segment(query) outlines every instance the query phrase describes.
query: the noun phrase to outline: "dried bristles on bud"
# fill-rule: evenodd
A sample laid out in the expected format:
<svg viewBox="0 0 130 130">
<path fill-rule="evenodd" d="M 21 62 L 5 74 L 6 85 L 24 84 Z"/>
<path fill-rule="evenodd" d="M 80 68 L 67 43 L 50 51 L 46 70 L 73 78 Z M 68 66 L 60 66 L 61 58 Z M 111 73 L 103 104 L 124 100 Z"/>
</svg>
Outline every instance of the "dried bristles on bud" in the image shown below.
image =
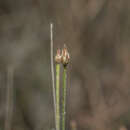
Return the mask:
<svg viewBox="0 0 130 130">
<path fill-rule="evenodd" d="M 55 62 L 58 64 L 60 64 L 62 60 L 61 52 L 60 49 L 57 49 L 57 52 L 55 58 Z"/>
<path fill-rule="evenodd" d="M 62 64 L 66 67 L 69 62 L 70 58 L 69 52 L 68 51 L 65 45 L 64 44 L 64 48 L 62 50 Z"/>
</svg>

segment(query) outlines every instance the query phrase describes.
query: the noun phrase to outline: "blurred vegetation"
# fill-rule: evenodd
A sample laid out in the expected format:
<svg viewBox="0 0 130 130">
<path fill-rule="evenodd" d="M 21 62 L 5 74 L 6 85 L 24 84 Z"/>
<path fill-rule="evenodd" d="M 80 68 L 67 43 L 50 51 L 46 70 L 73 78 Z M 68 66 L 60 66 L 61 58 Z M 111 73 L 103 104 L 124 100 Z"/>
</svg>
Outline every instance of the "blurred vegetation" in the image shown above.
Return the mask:
<svg viewBox="0 0 130 130">
<path fill-rule="evenodd" d="M 49 26 L 50 22 L 53 22 L 55 26 L 54 37 L 55 48 L 62 47 L 65 42 L 67 44 L 71 57 L 71 62 L 68 68 L 68 96 L 67 100 L 68 104 L 67 109 L 67 130 L 71 130 L 70 122 L 74 119 L 78 130 L 106 130 L 121 129 L 123 125 L 125 129 L 129 129 L 130 115 L 129 116 L 130 106 L 129 102 L 130 100 L 130 68 L 129 70 L 130 62 L 130 1 L 128 0 L 86 0 L 54 0 L 56 1 L 48 0 L 1 0 L 0 3 L 0 107 L 0 125 L 3 130 L 5 126 L 5 119 L 7 104 L 6 105 L 7 97 L 7 85 L 8 81 L 7 74 L 8 67 L 12 67 L 14 71 L 13 74 L 13 97 L 10 99 L 13 100 L 13 116 L 11 119 L 12 130 L 49 130 L 54 127 L 53 104 L 52 95 L 50 63 L 50 33 Z"/>
</svg>

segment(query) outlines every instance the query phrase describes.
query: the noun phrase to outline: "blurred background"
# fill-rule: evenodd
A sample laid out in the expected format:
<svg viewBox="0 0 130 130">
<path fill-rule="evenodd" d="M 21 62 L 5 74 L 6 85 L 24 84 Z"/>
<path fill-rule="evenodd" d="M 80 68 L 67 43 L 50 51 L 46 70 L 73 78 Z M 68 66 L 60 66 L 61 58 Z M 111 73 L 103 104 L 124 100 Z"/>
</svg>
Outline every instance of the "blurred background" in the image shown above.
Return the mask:
<svg viewBox="0 0 130 130">
<path fill-rule="evenodd" d="M 0 0 L 0 130 L 52 130 L 54 127 L 53 101 L 51 81 L 50 52 L 50 22 L 54 22 L 54 53 L 56 53 L 56 49 L 63 47 L 64 42 L 67 45 L 71 58 L 70 64 L 68 66 L 67 113 L 67 130 L 130 130 L 130 68 L 129 70 L 130 62 L 130 0 Z"/>
</svg>

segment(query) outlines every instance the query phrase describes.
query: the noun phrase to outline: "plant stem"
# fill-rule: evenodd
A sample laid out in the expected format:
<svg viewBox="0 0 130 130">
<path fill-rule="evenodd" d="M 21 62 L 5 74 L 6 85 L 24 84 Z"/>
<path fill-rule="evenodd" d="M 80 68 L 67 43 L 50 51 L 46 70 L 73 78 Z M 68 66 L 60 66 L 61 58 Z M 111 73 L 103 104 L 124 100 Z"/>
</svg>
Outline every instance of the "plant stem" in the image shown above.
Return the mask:
<svg viewBox="0 0 130 130">
<path fill-rule="evenodd" d="M 56 64 L 56 130 L 60 130 L 60 64 Z"/>
<path fill-rule="evenodd" d="M 67 74 L 67 70 L 65 66 L 64 65 L 63 74 L 63 91 L 62 89 L 63 93 L 62 104 L 62 130 L 65 130 L 65 120 L 66 110 L 65 106 L 66 108 L 66 88 L 67 90 L 66 86 Z"/>
<path fill-rule="evenodd" d="M 51 40 L 50 45 L 51 55 L 50 53 L 51 57 L 51 70 L 52 82 L 52 86 L 53 96 L 54 110 L 55 124 L 55 129 L 56 127 L 56 97 L 55 86 L 55 82 L 54 69 L 54 65 L 53 60 L 54 62 L 53 55 L 53 23 L 51 23 L 50 26 L 50 42 Z"/>
</svg>

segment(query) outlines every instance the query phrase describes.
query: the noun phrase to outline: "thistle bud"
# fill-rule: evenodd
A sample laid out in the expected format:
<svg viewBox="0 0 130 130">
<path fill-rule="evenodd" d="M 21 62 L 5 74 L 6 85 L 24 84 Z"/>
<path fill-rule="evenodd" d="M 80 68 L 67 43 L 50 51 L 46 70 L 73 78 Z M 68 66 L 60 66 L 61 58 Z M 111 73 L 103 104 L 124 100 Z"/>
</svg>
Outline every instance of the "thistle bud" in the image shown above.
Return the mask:
<svg viewBox="0 0 130 130">
<path fill-rule="evenodd" d="M 60 64 L 62 59 L 61 53 L 60 49 L 58 49 L 55 57 L 55 62 L 58 64 Z"/>
<path fill-rule="evenodd" d="M 70 58 L 70 56 L 67 49 L 65 45 L 64 44 L 64 48 L 62 50 L 62 63 L 65 68 L 69 62 Z"/>
</svg>

